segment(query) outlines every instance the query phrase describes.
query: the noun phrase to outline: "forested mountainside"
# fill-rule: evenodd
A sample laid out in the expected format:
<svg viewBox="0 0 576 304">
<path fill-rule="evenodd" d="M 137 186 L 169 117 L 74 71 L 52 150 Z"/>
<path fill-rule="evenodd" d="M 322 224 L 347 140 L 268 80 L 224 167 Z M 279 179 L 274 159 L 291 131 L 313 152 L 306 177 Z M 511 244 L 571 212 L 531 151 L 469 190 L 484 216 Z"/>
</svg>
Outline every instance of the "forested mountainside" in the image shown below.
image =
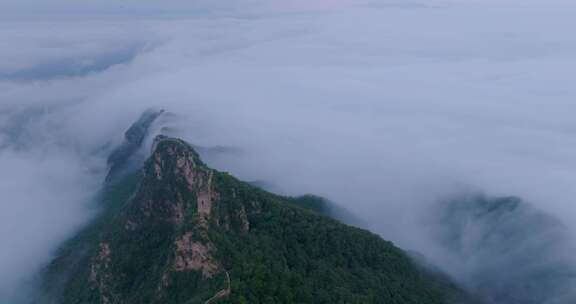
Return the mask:
<svg viewBox="0 0 576 304">
<path fill-rule="evenodd" d="M 105 186 L 100 199 L 104 211 L 94 222 L 62 247 L 57 256 L 44 272 L 42 283 L 43 292 L 37 303 L 343 303 L 472 303 L 458 287 L 442 276 L 430 273 L 413 262 L 404 251 L 368 231 L 348 226 L 319 213 L 326 207 L 317 205 L 320 199 L 313 197 L 294 198 L 275 195 L 241 181 L 226 173 L 208 168 L 189 144 L 179 139 L 157 136 L 152 154 L 145 162 L 142 169 L 127 173 Z"/>
</svg>

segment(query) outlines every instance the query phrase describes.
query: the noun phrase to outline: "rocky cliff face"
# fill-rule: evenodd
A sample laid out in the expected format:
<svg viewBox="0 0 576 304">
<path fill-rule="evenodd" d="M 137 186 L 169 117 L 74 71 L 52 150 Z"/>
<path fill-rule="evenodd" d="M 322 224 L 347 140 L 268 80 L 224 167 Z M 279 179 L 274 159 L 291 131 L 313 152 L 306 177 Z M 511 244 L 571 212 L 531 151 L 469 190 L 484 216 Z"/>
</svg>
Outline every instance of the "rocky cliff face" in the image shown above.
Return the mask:
<svg viewBox="0 0 576 304">
<path fill-rule="evenodd" d="M 174 139 L 158 138 L 155 150 L 145 166 L 140 187 L 133 199 L 128 202 L 117 218 L 113 231 L 101 239 L 99 245 L 99 254 L 91 260 L 89 280 L 96 288 L 103 302 L 110 302 L 112 298 L 121 301 L 142 301 L 146 300 L 165 301 L 168 296 L 163 290 L 171 285 L 179 273 L 196 272 L 200 274 L 202 279 L 210 279 L 223 270 L 213 256 L 214 246 L 207 235 L 208 223 L 211 214 L 212 204 L 216 196 L 212 183 L 213 172 L 200 161 L 197 154 L 183 143 Z M 131 279 L 132 274 L 136 276 L 144 270 L 147 275 L 142 284 L 152 289 L 144 299 L 142 294 L 129 296 L 124 288 L 119 288 L 119 282 Z M 121 267 L 110 267 L 114 263 Z M 139 257 L 142 261 L 133 261 Z"/>
<path fill-rule="evenodd" d="M 450 303 L 465 294 L 447 280 L 440 280 L 420 269 L 399 249 L 369 232 L 347 226 L 299 206 L 300 202 L 296 199 L 274 195 L 242 182 L 225 173 L 214 170 L 205 165 L 191 146 L 181 140 L 159 136 L 155 141 L 152 153 L 138 176 L 126 177 L 103 195 L 107 209 L 97 221 L 63 247 L 57 258 L 47 269 L 44 276 L 44 297 L 37 302 L 80 303 L 367 303 Z"/>
</svg>

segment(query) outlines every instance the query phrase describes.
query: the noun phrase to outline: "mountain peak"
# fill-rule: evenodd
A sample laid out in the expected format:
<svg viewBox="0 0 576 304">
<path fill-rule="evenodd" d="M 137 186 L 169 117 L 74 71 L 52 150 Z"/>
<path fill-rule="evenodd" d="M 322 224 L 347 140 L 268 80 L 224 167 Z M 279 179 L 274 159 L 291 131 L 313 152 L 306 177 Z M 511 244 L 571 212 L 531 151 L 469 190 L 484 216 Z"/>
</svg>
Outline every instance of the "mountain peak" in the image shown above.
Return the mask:
<svg viewBox="0 0 576 304">
<path fill-rule="evenodd" d="M 176 223 L 181 224 L 185 219 L 185 212 L 191 202 L 196 202 L 195 208 L 192 208 L 201 227 L 207 227 L 207 222 L 210 218 L 213 202 L 218 196 L 214 188 L 212 180 L 213 180 L 214 171 L 206 166 L 201 160 L 198 154 L 189 144 L 182 140 L 161 135 L 158 135 L 154 141 L 152 155 L 144 166 L 144 177 L 143 184 L 152 189 L 159 188 L 165 189 L 161 192 L 166 194 L 174 193 L 174 198 L 168 202 L 174 205 L 173 215 Z"/>
<path fill-rule="evenodd" d="M 152 150 L 153 157 L 156 161 L 165 160 L 175 160 L 180 163 L 178 165 L 180 168 L 185 160 L 195 167 L 198 166 L 206 168 L 206 165 L 201 160 L 199 155 L 190 144 L 180 139 L 166 136 L 164 135 L 157 135 L 154 139 Z"/>
<path fill-rule="evenodd" d="M 294 198 L 279 196 L 254 187 L 225 173 L 209 168 L 190 145 L 183 140 L 157 135 L 150 156 L 144 164 L 136 188 L 120 189 L 129 195 L 111 194 L 116 208 L 105 211 L 103 217 L 63 250 L 47 271 L 47 278 L 59 278 L 59 285 L 48 279 L 47 291 L 60 293 L 56 298 L 61 304 L 84 303 L 210 303 L 214 301 L 225 303 L 412 303 L 443 304 L 464 294 L 451 283 L 440 282 L 432 275 L 421 270 L 401 249 L 369 232 L 348 226 L 297 205 Z M 115 191 L 122 186 L 120 182 L 106 191 Z"/>
</svg>

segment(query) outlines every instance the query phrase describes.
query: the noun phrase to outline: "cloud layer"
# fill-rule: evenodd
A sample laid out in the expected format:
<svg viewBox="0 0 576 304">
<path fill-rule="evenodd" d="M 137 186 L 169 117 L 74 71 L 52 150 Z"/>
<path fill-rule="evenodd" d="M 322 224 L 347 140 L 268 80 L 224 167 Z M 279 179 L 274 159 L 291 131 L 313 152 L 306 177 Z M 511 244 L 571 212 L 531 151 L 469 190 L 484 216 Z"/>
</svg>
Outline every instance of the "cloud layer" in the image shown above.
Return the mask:
<svg viewBox="0 0 576 304">
<path fill-rule="evenodd" d="M 87 203 L 105 168 L 102 149 L 120 141 L 123 132 L 146 107 L 161 107 L 177 115 L 168 124 L 175 134 L 201 146 L 233 146 L 245 152 L 211 159 L 211 164 L 248 180 L 267 180 L 287 194 L 316 193 L 330 198 L 364 218 L 369 227 L 407 248 L 426 252 L 428 244 L 423 244 L 418 207 L 456 189 L 474 187 L 490 193 L 521 196 L 572 225 L 576 210 L 571 200 L 576 197 L 575 112 L 576 47 L 570 3 L 548 3 L 509 1 L 504 3 L 448 2 L 317 2 L 306 4 L 295 1 L 283 5 L 276 1 L 264 5 L 209 7 L 212 12 L 154 18 L 132 14 L 128 20 L 111 16 L 51 18 L 47 15 L 30 20 L 9 19 L 0 31 L 0 109 L 0 154 L 2 190 L 0 241 L 14 245 L 0 257 L 0 281 L 0 294 L 7 294 L 20 281 L 47 261 L 52 250 L 90 215 Z"/>
</svg>

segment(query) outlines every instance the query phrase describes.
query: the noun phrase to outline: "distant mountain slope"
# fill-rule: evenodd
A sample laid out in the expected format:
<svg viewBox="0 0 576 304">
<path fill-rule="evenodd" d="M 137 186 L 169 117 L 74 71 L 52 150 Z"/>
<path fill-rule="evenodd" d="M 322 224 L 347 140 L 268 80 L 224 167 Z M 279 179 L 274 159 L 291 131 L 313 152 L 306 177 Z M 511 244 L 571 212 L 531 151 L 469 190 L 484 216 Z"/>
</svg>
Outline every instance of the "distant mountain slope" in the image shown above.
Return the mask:
<svg viewBox="0 0 576 304">
<path fill-rule="evenodd" d="M 80 303 L 379 303 L 411 303 L 415 304 L 440 303 L 467 303 L 462 292 L 447 280 L 438 278 L 421 269 L 400 249 L 370 232 L 348 226 L 299 206 L 302 202 L 297 199 L 275 195 L 238 180 L 228 174 L 208 168 L 191 146 L 181 140 L 160 136 L 156 140 L 152 155 L 146 162 L 141 174 L 131 174 L 106 189 L 102 198 L 106 210 L 99 219 L 64 246 L 44 274 L 44 296 L 37 302 Z"/>
<path fill-rule="evenodd" d="M 569 304 L 576 303 L 576 262 L 571 245 L 574 241 L 570 236 L 565 226 L 557 219 L 536 209 L 526 202 L 516 197 L 495 197 L 479 194 L 461 195 L 441 202 L 434 216 L 433 237 L 445 250 L 454 269 L 451 271 L 464 286 L 474 292 L 482 295 L 487 303 L 510 304 Z"/>
<path fill-rule="evenodd" d="M 124 140 L 121 145 L 112 151 L 107 160 L 107 163 L 109 168 L 106 180 L 107 182 L 111 182 L 122 177 L 123 175 L 135 170 L 138 170 L 134 168 L 140 166 L 144 159 L 144 155 L 138 155 L 138 151 L 142 149 L 142 146 L 147 136 L 149 136 L 149 130 L 153 124 L 164 111 L 162 110 L 155 110 L 149 109 L 143 113 L 138 120 L 131 125 L 124 135 Z"/>
<path fill-rule="evenodd" d="M 307 194 L 299 196 L 293 198 L 293 202 L 297 205 L 304 208 L 309 209 L 318 213 L 322 214 L 346 224 L 356 227 L 363 227 L 365 224 L 354 214 L 348 210 L 329 200 L 319 196 L 311 194 Z"/>
</svg>

